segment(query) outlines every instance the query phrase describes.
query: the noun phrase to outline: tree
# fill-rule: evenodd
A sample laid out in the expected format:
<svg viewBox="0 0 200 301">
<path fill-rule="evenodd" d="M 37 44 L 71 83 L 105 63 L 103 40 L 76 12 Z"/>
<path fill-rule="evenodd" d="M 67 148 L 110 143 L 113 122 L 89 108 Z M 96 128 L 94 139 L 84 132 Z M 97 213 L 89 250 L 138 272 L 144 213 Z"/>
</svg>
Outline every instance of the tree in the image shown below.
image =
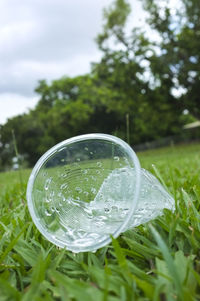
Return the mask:
<svg viewBox="0 0 200 301">
<path fill-rule="evenodd" d="M 101 85 L 95 75 L 91 74 L 92 75 L 79 76 L 72 78 L 64 77 L 58 80 L 53 81 L 49 86 L 42 80 L 36 90 L 40 95 L 40 100 L 36 109 L 38 113 L 45 124 L 46 128 L 50 135 L 53 135 L 56 140 L 64 139 L 72 136 L 89 132 L 107 132 L 112 133 L 116 128 L 116 123 L 118 123 L 120 118 L 118 113 L 113 110 L 109 110 L 108 105 L 111 91 L 105 86 Z M 51 123 L 47 122 L 51 119 Z"/>
<path fill-rule="evenodd" d="M 128 113 L 130 116 L 131 130 L 131 143 L 133 144 L 180 132 L 182 121 L 182 108 L 176 104 L 176 99 L 170 92 L 173 85 L 171 78 L 165 78 L 163 81 L 164 85 L 160 85 L 152 84 L 152 78 L 158 78 L 156 72 L 160 72 L 155 69 L 161 66 L 157 62 L 157 55 L 154 46 L 140 29 L 134 27 L 131 32 L 127 34 L 126 24 L 130 11 L 130 6 L 126 0 L 115 0 L 109 9 L 104 10 L 104 21 L 103 32 L 97 38 L 97 43 L 103 54 L 101 62 L 93 66 L 93 71 L 101 83 L 112 91 L 111 97 L 108 101 L 108 105 L 110 109 L 114 108 L 122 113 L 124 117 Z M 163 68 L 167 65 L 164 61 Z M 156 68 L 152 69 L 155 62 Z M 149 67 L 149 62 L 151 63 L 151 70 Z M 152 54 L 149 60 L 149 53 Z"/>
<path fill-rule="evenodd" d="M 148 0 L 142 0 L 144 4 L 144 7 L 149 14 L 148 22 L 152 28 L 154 30 L 158 33 L 161 39 L 157 44 L 161 51 L 159 55 L 155 55 L 149 58 L 152 72 L 160 81 L 160 85 L 166 85 L 166 80 L 170 83 L 169 88 L 171 95 L 175 91 L 177 95 L 176 96 L 175 107 L 179 106 L 182 111 L 186 109 L 196 118 L 200 119 L 200 98 L 199 100 L 200 90 L 199 82 L 200 76 L 200 23 L 200 1 L 196 0 L 182 0 L 181 4 L 176 8 L 171 8 L 168 1 Z"/>
</svg>

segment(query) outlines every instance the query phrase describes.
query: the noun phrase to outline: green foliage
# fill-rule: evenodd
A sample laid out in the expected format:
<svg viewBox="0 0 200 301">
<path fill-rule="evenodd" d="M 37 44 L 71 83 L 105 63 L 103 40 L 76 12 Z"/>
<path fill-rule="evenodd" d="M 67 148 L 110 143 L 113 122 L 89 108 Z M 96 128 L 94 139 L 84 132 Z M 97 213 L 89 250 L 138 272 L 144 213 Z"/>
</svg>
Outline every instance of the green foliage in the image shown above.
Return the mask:
<svg viewBox="0 0 200 301">
<path fill-rule="evenodd" d="M 180 300 L 191 301 L 200 299 L 200 255 L 199 251 L 200 243 L 200 191 L 199 186 L 200 176 L 200 144 L 192 145 L 184 145 L 139 153 L 141 164 L 159 177 L 175 198 L 176 204 L 175 212 L 165 211 L 163 215 L 152 221 L 124 233 L 117 239 L 113 239 L 111 244 L 99 250 L 95 253 L 84 253 L 74 254 L 64 249 L 59 249 L 46 240 L 38 231 L 31 220 L 25 200 L 25 184 L 21 185 L 18 172 L 0 173 L 0 233 L 1 237 L 0 244 L 0 301 L 17 300 L 57 300 L 109 300 L 113 301 L 120 300 Z M 30 170 L 25 170 L 23 174 L 23 183 L 27 181 Z"/>
<path fill-rule="evenodd" d="M 117 40 L 115 41 L 119 41 L 123 44 L 127 44 L 124 38 L 124 26 L 126 25 L 127 19 L 131 11 L 130 5 L 125 1 L 123 0 L 115 0 L 109 8 L 105 9 L 104 10 L 104 18 L 105 22 L 103 28 L 103 33 L 98 35 L 97 39 L 96 40 L 98 45 L 101 50 L 105 51 L 109 51 L 109 47 L 105 45 L 104 45 L 107 39 L 111 36 L 112 36 Z"/>
<path fill-rule="evenodd" d="M 148 22 L 153 29 L 158 33 L 161 38 L 161 42 L 157 42 L 157 46 L 161 49 L 161 54 L 154 55 L 149 58 L 152 72 L 160 80 L 161 86 L 165 86 L 168 81 L 169 85 L 169 88 L 185 88 L 184 93 L 180 94 L 174 104 L 183 110 L 186 109 L 195 117 L 199 119 L 200 117 L 199 96 L 200 92 L 198 83 L 200 75 L 199 61 L 200 41 L 200 2 L 195 0 L 182 0 L 175 10 L 169 7 L 168 1 L 163 1 L 163 2 L 155 0 L 141 0 L 143 3 L 146 10 L 149 14 Z"/>
<path fill-rule="evenodd" d="M 156 49 L 163 49 L 163 44 L 158 42 L 157 45 L 149 40 L 141 29 L 133 28 L 129 34 L 126 29 L 126 24 L 130 12 L 130 8 L 128 2 L 124 0 L 122 1 L 115 1 L 111 7 L 105 11 L 104 15 L 105 21 L 103 28 L 103 32 L 97 37 L 98 46 L 103 52 L 103 56 L 100 63 L 93 65 L 93 70 L 101 82 L 109 88 L 114 91 L 112 100 L 109 106 L 114 107 L 125 114 L 129 112 L 130 118 L 130 138 L 131 143 L 138 143 L 142 141 L 147 141 L 155 139 L 180 132 L 182 124 L 187 121 L 182 117 L 183 110 L 189 107 L 179 102 L 173 94 L 172 89 L 174 86 L 174 75 L 170 65 L 171 64 L 170 57 L 158 54 Z M 147 1 L 146 9 L 150 11 L 149 23 L 158 31 L 166 29 L 164 35 L 168 34 L 172 40 L 174 37 L 170 28 L 170 23 L 171 17 L 169 9 L 166 6 L 166 17 L 164 21 L 159 23 L 159 6 L 151 0 Z M 176 45 L 167 39 L 169 46 L 170 44 L 172 53 Z M 112 21 L 115 15 L 115 22 Z M 117 18 L 120 14 L 121 18 Z"/>
</svg>

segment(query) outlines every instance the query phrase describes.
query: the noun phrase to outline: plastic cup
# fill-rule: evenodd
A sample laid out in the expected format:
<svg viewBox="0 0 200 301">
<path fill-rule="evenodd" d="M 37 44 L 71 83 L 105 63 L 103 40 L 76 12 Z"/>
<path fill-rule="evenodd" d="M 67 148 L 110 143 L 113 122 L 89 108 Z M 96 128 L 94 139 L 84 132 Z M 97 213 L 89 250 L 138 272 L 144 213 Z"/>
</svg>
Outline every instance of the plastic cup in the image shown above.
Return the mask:
<svg viewBox="0 0 200 301">
<path fill-rule="evenodd" d="M 146 170 L 141 169 L 139 161 L 135 153 L 127 143 L 114 136 L 102 134 L 88 134 L 71 138 L 56 145 L 44 154 L 36 164 L 30 176 L 27 189 L 28 207 L 33 221 L 40 232 L 50 241 L 60 247 L 76 252 L 94 251 L 108 244 L 111 240 L 111 236 L 116 237 L 121 233 L 128 229 L 150 220 L 161 214 L 164 208 L 174 210 L 174 200 L 162 186 L 158 180 Z"/>
</svg>

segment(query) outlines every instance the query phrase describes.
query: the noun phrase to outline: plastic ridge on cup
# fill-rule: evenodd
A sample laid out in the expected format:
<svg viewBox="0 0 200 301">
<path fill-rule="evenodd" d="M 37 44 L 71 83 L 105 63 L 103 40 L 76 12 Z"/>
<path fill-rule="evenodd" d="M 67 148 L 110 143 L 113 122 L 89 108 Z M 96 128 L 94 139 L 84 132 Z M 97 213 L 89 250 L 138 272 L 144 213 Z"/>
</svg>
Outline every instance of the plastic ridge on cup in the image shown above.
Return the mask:
<svg viewBox="0 0 200 301">
<path fill-rule="evenodd" d="M 132 148 L 124 141 L 114 136 L 103 134 L 87 134 L 68 139 L 56 145 L 46 152 L 38 161 L 33 169 L 28 182 L 27 193 L 28 206 L 33 222 L 46 239 L 58 246 L 76 252 L 94 251 L 110 243 L 111 236 L 116 237 L 124 231 L 161 215 L 164 208 L 174 210 L 174 200 L 155 177 L 147 171 L 141 168 L 138 158 Z"/>
</svg>

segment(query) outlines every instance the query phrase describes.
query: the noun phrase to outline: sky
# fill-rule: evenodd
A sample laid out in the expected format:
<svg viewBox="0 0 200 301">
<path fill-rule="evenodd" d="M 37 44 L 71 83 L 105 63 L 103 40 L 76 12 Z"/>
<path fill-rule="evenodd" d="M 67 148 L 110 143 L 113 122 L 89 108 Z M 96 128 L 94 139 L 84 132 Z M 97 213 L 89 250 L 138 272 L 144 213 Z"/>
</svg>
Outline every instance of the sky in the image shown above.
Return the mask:
<svg viewBox="0 0 200 301">
<path fill-rule="evenodd" d="M 84 74 L 90 71 L 90 63 L 99 61 L 102 55 L 95 42 L 95 37 L 102 31 L 103 17 L 102 9 L 112 3 L 112 0 L 47 0 L 43 1 L 39 0 L 0 0 L 0 124 L 4 124 L 7 119 L 27 111 L 35 106 L 39 98 L 34 91 L 39 79 L 45 79 L 49 81 L 65 76 L 74 76 Z M 132 0 L 133 14 L 132 12 L 133 22 L 136 25 L 144 21 L 144 15 L 139 0 Z"/>
</svg>

